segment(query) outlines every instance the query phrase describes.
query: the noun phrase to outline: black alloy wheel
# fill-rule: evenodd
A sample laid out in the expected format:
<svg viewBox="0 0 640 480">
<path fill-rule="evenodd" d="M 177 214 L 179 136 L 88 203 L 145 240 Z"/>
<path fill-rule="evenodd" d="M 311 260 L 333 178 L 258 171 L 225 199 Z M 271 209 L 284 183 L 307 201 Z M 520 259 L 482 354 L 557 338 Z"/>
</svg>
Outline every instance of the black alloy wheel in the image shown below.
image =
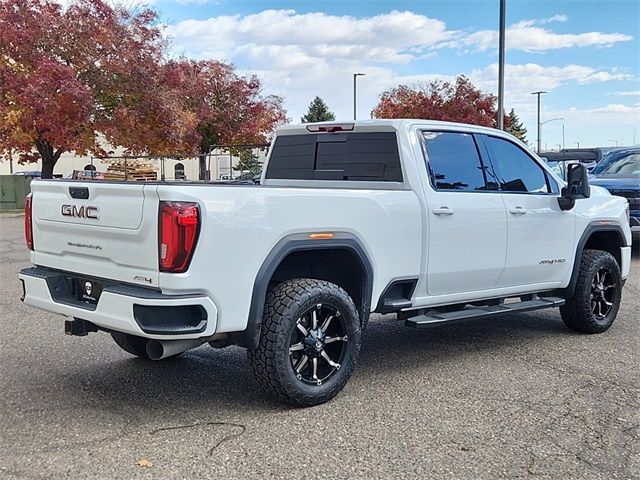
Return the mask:
<svg viewBox="0 0 640 480">
<path fill-rule="evenodd" d="M 332 305 L 324 304 L 317 304 L 306 311 L 297 321 L 291 336 L 289 352 L 292 367 L 297 378 L 303 382 L 310 384 L 321 385 L 340 369 L 346 350 L 346 343 L 349 339 L 343 317 L 340 311 Z"/>
<path fill-rule="evenodd" d="M 286 403 L 298 406 L 310 406 L 327 402 L 341 391 L 351 375 L 357 362 L 361 343 L 361 318 L 351 298 L 343 288 L 330 282 L 316 279 L 300 278 L 286 281 L 272 285 L 267 294 L 260 338 L 256 349 L 248 349 L 248 358 L 256 379 L 263 389 Z"/>
<path fill-rule="evenodd" d="M 566 303 L 560 309 L 561 316 L 566 326 L 573 330 L 584 333 L 602 333 L 611 327 L 617 315 L 621 303 L 622 293 L 622 280 L 619 266 L 617 261 L 610 253 L 599 250 L 588 249 L 583 252 L 577 277 L 573 296 L 566 299 Z"/>
</svg>

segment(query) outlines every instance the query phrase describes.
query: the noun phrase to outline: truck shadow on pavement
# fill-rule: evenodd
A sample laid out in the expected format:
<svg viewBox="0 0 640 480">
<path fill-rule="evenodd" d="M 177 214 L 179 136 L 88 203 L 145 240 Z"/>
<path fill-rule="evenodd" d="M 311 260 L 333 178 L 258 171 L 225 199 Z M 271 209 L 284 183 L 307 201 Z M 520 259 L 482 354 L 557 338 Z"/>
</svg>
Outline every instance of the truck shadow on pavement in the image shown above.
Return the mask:
<svg viewBox="0 0 640 480">
<path fill-rule="evenodd" d="M 64 386 L 67 394 L 73 396 L 79 391 L 93 403 L 115 411 L 134 408 L 143 411 L 171 410 L 188 408 L 193 412 L 200 409 L 233 411 L 251 409 L 259 411 L 268 411 L 288 409 L 262 392 L 254 380 L 247 363 L 245 350 L 237 347 L 215 350 L 205 345 L 179 357 L 156 362 L 125 357 L 104 364 L 80 367 L 71 371 L 60 371 L 57 381 Z M 556 310 L 541 315 L 521 314 L 508 317 L 461 323 L 424 330 L 408 329 L 392 315 L 373 317 L 363 337 L 363 347 L 358 367 L 347 388 L 338 398 L 345 394 L 351 384 L 363 383 L 370 384 L 396 374 L 429 376 L 430 363 L 438 364 L 435 368 L 440 369 L 443 361 L 460 360 L 477 355 L 507 355 L 521 350 L 532 343 L 542 350 L 548 337 L 567 337 L 568 343 L 572 335 L 563 325 Z M 102 343 L 94 348 L 108 349 L 110 345 Z"/>
</svg>

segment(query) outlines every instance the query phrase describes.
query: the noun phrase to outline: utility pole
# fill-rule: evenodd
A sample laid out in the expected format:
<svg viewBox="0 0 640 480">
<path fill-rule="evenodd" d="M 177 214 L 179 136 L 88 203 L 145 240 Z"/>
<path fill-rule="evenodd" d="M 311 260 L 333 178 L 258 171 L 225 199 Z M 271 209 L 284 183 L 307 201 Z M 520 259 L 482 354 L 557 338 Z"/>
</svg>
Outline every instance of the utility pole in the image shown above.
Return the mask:
<svg viewBox="0 0 640 480">
<path fill-rule="evenodd" d="M 498 116 L 497 121 L 498 129 L 504 130 L 504 79 L 505 57 L 505 33 L 506 11 L 506 0 L 500 0 L 499 36 L 499 65 L 498 88 L 498 110 L 497 114 Z"/>
<path fill-rule="evenodd" d="M 541 115 L 541 95 L 547 93 L 546 91 L 538 91 L 536 92 L 532 92 L 532 95 L 537 95 L 537 153 L 541 153 L 541 146 L 542 142 L 541 135 L 541 121 L 540 123 Z"/>
<path fill-rule="evenodd" d="M 364 73 L 354 73 L 353 76 L 353 119 L 356 120 L 357 114 L 357 77 L 367 75 Z"/>
<path fill-rule="evenodd" d="M 565 126 L 564 121 L 563 119 L 562 128 L 562 148 L 564 151 L 565 147 Z"/>
</svg>

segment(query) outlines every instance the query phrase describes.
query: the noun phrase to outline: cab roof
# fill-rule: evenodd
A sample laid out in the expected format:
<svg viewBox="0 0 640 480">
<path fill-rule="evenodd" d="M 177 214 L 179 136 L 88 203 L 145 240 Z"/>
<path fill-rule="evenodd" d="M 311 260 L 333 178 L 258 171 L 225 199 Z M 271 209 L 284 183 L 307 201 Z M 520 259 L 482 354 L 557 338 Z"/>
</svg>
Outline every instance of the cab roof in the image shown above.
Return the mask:
<svg viewBox="0 0 640 480">
<path fill-rule="evenodd" d="M 345 129 L 339 129 L 336 131 L 370 131 L 378 129 L 386 131 L 407 129 L 415 125 L 417 125 L 427 128 L 459 129 L 469 132 L 499 134 L 505 134 L 505 132 L 492 128 L 469 124 L 461 123 L 419 119 L 372 119 L 370 120 L 362 120 L 330 121 L 305 124 L 291 124 L 282 126 L 277 129 L 277 135 L 317 133 L 317 128 L 336 126 L 349 126 Z"/>
</svg>

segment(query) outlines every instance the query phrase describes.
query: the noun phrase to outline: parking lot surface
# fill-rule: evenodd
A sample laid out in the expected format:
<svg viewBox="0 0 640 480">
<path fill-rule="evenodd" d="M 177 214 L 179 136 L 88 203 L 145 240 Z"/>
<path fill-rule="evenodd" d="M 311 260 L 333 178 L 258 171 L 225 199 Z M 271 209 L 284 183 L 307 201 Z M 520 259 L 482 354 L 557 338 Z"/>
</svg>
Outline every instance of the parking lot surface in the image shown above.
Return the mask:
<svg viewBox="0 0 640 480">
<path fill-rule="evenodd" d="M 206 345 L 175 359 L 156 362 L 137 360 L 119 349 L 106 333 L 80 338 L 63 335 L 63 318 L 22 305 L 17 271 L 29 265 L 20 216 L 0 216 L 0 478 L 367 478 L 640 478 L 640 250 L 635 246 L 631 273 L 616 324 L 603 335 L 579 335 L 566 330 L 556 309 L 417 331 L 405 328 L 394 316 L 375 317 L 364 335 L 360 367 L 340 395 L 328 404 L 306 409 L 293 409 L 275 402 L 261 392 L 251 376 L 242 348 L 215 350 Z"/>
</svg>

